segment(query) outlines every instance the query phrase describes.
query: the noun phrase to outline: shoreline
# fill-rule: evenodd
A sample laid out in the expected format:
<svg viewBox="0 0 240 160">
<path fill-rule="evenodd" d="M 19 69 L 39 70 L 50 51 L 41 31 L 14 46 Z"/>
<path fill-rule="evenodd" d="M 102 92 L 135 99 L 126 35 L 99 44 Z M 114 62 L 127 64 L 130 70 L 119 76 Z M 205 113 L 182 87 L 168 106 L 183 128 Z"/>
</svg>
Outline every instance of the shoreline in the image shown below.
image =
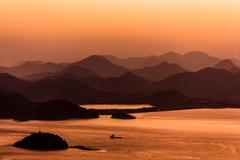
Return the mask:
<svg viewBox="0 0 240 160">
<path fill-rule="evenodd" d="M 187 110 L 204 109 L 228 109 L 226 108 L 233 109 L 240 109 L 240 105 L 228 106 L 208 106 L 204 105 L 204 106 L 187 106 L 167 107 L 162 107 L 154 106 L 150 108 L 131 109 L 90 109 L 95 111 L 100 115 L 112 115 L 112 114 L 121 112 L 133 114 L 136 113 L 140 113 L 157 112 L 163 112 L 172 111 Z"/>
<path fill-rule="evenodd" d="M 163 107 L 154 106 L 150 108 L 131 109 L 89 109 L 87 110 L 94 111 L 100 116 L 103 115 L 111 115 L 117 113 L 126 113 L 130 114 L 141 113 L 158 112 L 177 111 L 187 110 L 204 109 L 240 109 L 240 105 L 223 105 L 225 106 L 218 105 L 214 106 L 210 105 L 203 105 L 199 106 L 171 106 L 173 107 L 161 106 Z M 20 119 L 6 118 L 19 122 L 26 122 L 34 120 L 43 121 L 56 121 L 69 120 L 74 119 L 79 120 L 84 119 L 82 120 L 91 119 L 98 119 L 96 118 L 75 118 L 57 119 L 24 119 L 26 118 Z M 1 119 L 7 119 L 5 118 L 0 118 Z"/>
</svg>

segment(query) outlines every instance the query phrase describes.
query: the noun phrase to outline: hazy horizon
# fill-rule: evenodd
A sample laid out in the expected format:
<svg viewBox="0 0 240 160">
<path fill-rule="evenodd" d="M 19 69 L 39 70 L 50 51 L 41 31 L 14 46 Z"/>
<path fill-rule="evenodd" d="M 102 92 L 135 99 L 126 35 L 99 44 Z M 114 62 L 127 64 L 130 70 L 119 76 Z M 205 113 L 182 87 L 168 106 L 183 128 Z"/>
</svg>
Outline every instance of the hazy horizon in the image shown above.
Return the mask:
<svg viewBox="0 0 240 160">
<path fill-rule="evenodd" d="M 18 61 L 11 63 L 5 64 L 0 62 L 0 66 L 11 67 L 22 64 L 26 62 L 34 62 L 45 63 L 50 62 L 59 64 L 63 63 L 61 64 L 67 63 L 71 63 L 82 60 L 91 56 L 96 56 L 94 55 L 101 56 L 113 56 L 115 57 L 123 60 L 129 58 L 142 58 L 152 56 L 159 56 L 170 53 L 176 53 L 182 55 L 183 55 L 194 52 L 198 52 L 209 55 L 210 56 L 222 59 L 232 59 L 239 60 L 238 58 L 230 57 L 221 57 L 215 56 L 203 51 L 195 50 L 193 50 L 185 53 L 181 53 L 173 51 L 170 51 L 158 54 L 143 55 L 137 56 L 139 55 L 132 55 L 134 56 L 128 55 L 130 56 L 125 56 L 110 54 L 91 54 L 85 55 L 81 57 L 71 59 L 67 60 L 59 60 L 45 59 L 47 58 L 41 59 L 31 59 L 31 58 Z"/>
<path fill-rule="evenodd" d="M 131 1 L 125 0 L 91 0 L 87 1 L 69 0 L 9 0 L 0 2 L 0 18 L 1 22 L 0 33 L 0 51 L 1 55 L 0 64 L 7 65 L 13 65 L 28 60 L 45 60 L 58 62 L 67 61 L 72 61 L 86 57 L 91 54 L 105 54 L 115 55 L 119 57 L 157 55 L 172 51 L 184 53 L 194 50 L 199 50 L 218 57 L 229 57 L 240 58 L 240 49 L 237 42 L 240 38 L 240 2 L 237 0 L 215 0 L 209 1 L 205 0 L 201 1 L 181 0 L 162 1 L 148 0 L 135 0 Z"/>
</svg>

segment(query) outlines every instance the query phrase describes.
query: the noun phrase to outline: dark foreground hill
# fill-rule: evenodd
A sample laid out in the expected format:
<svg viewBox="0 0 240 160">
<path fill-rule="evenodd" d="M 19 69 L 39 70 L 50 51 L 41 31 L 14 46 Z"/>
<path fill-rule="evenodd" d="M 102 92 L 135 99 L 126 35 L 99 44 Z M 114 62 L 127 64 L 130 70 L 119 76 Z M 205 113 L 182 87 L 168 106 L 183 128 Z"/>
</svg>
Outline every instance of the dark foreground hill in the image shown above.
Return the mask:
<svg viewBox="0 0 240 160">
<path fill-rule="evenodd" d="M 36 108 L 34 109 L 32 118 L 30 119 L 43 120 L 55 120 L 74 119 L 79 118 L 83 119 L 92 118 L 97 118 L 99 117 L 97 113 L 96 112 L 92 110 L 88 110 L 77 105 L 71 102 L 64 100 L 52 100 L 47 102 L 36 104 Z"/>
<path fill-rule="evenodd" d="M 23 96 L 19 94 L 6 94 L 0 93 L 0 118 L 15 118 L 19 116 L 20 115 L 26 115 L 24 114 L 28 112 L 28 109 L 33 108 L 33 103 L 29 101 Z"/>
<path fill-rule="evenodd" d="M 82 108 L 75 104 L 71 102 L 63 100 L 53 100 L 46 102 L 36 102 L 30 101 L 22 95 L 20 94 L 4 94 L 0 93 L 0 118 L 3 119 L 29 120 L 58 120 L 74 118 L 98 118 L 98 114 L 96 112 Z"/>
</svg>

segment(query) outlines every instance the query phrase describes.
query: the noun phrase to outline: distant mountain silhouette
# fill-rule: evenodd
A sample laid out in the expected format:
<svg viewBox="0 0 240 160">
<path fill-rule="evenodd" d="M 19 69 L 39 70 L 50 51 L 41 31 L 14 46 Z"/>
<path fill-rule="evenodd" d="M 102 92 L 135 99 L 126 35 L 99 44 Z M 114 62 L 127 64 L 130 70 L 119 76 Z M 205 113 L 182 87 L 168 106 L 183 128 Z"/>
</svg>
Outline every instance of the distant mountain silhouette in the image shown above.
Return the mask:
<svg viewBox="0 0 240 160">
<path fill-rule="evenodd" d="M 153 105 L 159 106 L 163 106 L 167 107 L 172 106 L 176 106 L 181 107 L 178 105 L 189 105 L 195 103 L 195 101 L 194 100 L 187 97 L 178 91 L 176 90 L 168 90 L 164 91 L 160 91 L 158 92 L 145 97 L 142 99 L 147 103 L 149 103 Z"/>
<path fill-rule="evenodd" d="M 85 104 L 108 103 L 114 103 L 129 102 L 129 97 L 119 94 L 111 89 L 110 88 L 111 93 L 109 92 L 105 92 L 92 88 L 82 81 L 82 78 L 86 82 L 92 79 L 99 79 L 100 84 L 104 84 L 102 82 L 103 78 L 87 78 L 89 79 L 83 78 L 77 77 L 69 73 L 67 74 L 63 74 L 32 82 L 25 81 L 5 73 L 1 73 L 0 76 L 0 91 L 7 93 L 19 92 L 20 93 L 35 101 L 46 101 L 54 99 L 63 99 L 67 100 L 72 101 L 79 104 Z M 116 85 L 112 88 L 117 87 Z M 92 81 L 95 82 L 97 81 Z"/>
<path fill-rule="evenodd" d="M 40 79 L 55 77 L 55 78 L 57 77 L 61 77 L 63 75 L 70 74 L 76 77 L 83 78 L 95 77 L 99 77 L 100 76 L 95 73 L 87 69 L 77 66 L 71 66 L 67 68 L 62 71 L 53 73 L 46 72 L 44 73 L 38 73 L 30 75 L 28 75 L 21 78 L 23 79 L 33 81 L 42 80 Z"/>
<path fill-rule="evenodd" d="M 5 72 L 9 69 L 7 67 L 1 66 L 0 67 L 0 73 L 7 73 Z"/>
<path fill-rule="evenodd" d="M 77 66 L 72 66 L 68 68 L 61 72 L 59 73 L 70 73 L 74 75 L 74 76 L 81 77 L 99 77 L 99 75 L 94 72 L 91 71 L 85 68 L 84 68 Z"/>
<path fill-rule="evenodd" d="M 215 57 L 210 56 L 207 54 L 203 52 L 196 51 L 192 51 L 192 52 L 187 53 L 183 55 L 178 54 L 174 53 L 170 53 L 160 56 L 160 61 L 165 61 L 167 62 L 179 64 L 181 66 L 189 70 L 193 71 L 197 71 L 203 69 L 207 67 L 210 67 L 214 65 L 220 61 L 221 60 Z"/>
<path fill-rule="evenodd" d="M 232 102 L 240 102 L 240 73 L 233 73 L 223 69 L 208 68 L 195 72 L 186 72 L 177 74 L 158 82 L 151 82 L 130 72 L 128 72 L 118 77 L 110 78 L 102 78 L 98 77 L 84 78 L 76 77 L 70 73 L 61 75 L 32 82 L 25 81 L 5 73 L 0 74 L 0 90 L 6 93 L 11 93 L 18 92 L 24 95 L 29 99 L 42 102 L 57 99 L 64 99 L 79 104 L 113 104 L 146 103 L 162 105 L 167 104 L 189 104 L 192 99 L 184 98 L 181 93 L 191 98 L 207 98 Z M 16 112 L 18 109 L 18 104 L 12 106 L 12 108 L 16 107 Z M 172 90 L 176 91 L 178 92 L 169 92 Z M 17 97 L 12 99 L 16 101 Z"/>
<path fill-rule="evenodd" d="M 224 69 L 232 72 L 236 72 L 235 73 L 240 71 L 240 68 L 229 59 L 228 59 L 221 61 L 213 67 L 219 69 Z"/>
<path fill-rule="evenodd" d="M 158 65 L 153 67 L 149 67 L 141 69 L 137 69 L 133 71 L 133 72 L 139 76 L 140 76 L 151 81 L 160 81 L 168 77 L 176 74 L 179 73 L 187 72 L 187 70 L 176 64 L 171 64 L 167 62 L 164 62 Z"/>
<path fill-rule="evenodd" d="M 161 61 L 172 62 L 174 62 L 181 57 L 182 57 L 182 55 L 178 53 L 170 51 L 171 52 L 168 52 L 159 56 Z"/>
<path fill-rule="evenodd" d="M 54 76 L 58 73 L 60 72 L 55 73 L 47 72 L 42 72 L 40 73 L 36 73 L 28 75 L 27 75 L 20 77 L 21 79 L 29 81 L 37 81 L 45 78 Z"/>
<path fill-rule="evenodd" d="M 97 90 L 99 90 L 105 92 L 109 92 L 127 95 L 136 94 L 146 94 L 153 91 L 154 90 L 154 86 L 155 84 L 149 81 L 130 72 L 128 72 L 118 77 L 110 78 L 105 78 L 107 79 L 101 78 L 96 78 L 82 79 L 83 82 L 87 84 L 91 87 Z"/>
<path fill-rule="evenodd" d="M 3 90 L 2 91 L 4 90 L 8 92 L 17 92 L 21 91 L 26 87 L 28 86 L 29 82 L 22 80 L 16 77 L 6 73 L 0 73 L 0 86 Z"/>
<path fill-rule="evenodd" d="M 64 99 L 79 104 L 114 103 L 136 103 L 150 95 L 157 94 L 158 92 L 175 90 L 183 94 L 187 97 L 208 98 L 236 101 L 240 100 L 240 76 L 239 67 L 231 60 L 223 60 L 213 57 L 201 52 L 192 52 L 182 55 L 172 52 L 159 56 L 151 57 L 129 58 L 127 62 L 138 62 L 137 65 L 146 65 L 143 63 L 152 63 L 148 65 L 158 64 L 154 66 L 131 70 L 126 69 L 111 62 L 102 56 L 94 55 L 77 62 L 65 64 L 61 64 L 38 62 L 28 62 L 18 66 L 7 68 L 7 70 L 19 75 L 24 75 L 28 73 L 34 73 L 23 77 L 30 81 L 26 81 L 6 73 L 0 73 L 0 92 L 5 93 L 12 93 L 16 92 L 21 94 L 34 101 L 48 101 L 54 99 Z M 186 71 L 181 65 L 194 69 L 201 68 L 205 66 L 212 66 L 212 68 L 207 67 L 198 71 Z M 6 68 L 2 66 L 3 70 Z"/>
<path fill-rule="evenodd" d="M 112 62 L 112 63 L 122 66 L 131 70 L 143 68 L 147 67 L 154 66 L 158 65 L 160 63 L 157 56 L 153 56 L 139 57 L 130 57 L 125 59 L 121 59 L 115 56 L 106 55 L 105 58 L 106 58 Z"/>
<path fill-rule="evenodd" d="M 38 101 L 46 101 L 54 99 L 63 99 L 75 102 L 77 102 L 80 104 L 90 103 L 101 102 L 101 92 L 98 91 L 93 89 L 87 85 L 78 80 L 71 77 L 69 79 L 68 75 L 65 79 L 65 77 L 61 77 L 54 79 L 45 79 L 33 82 L 27 87 L 26 88 L 22 93 L 31 99 Z"/>
<path fill-rule="evenodd" d="M 12 67 L 5 68 L 3 71 L 4 72 L 14 75 L 18 77 L 26 76 L 27 75 L 39 73 L 46 72 L 57 72 L 63 70 L 65 66 L 61 64 L 58 64 L 50 62 L 33 61 L 29 61 L 19 65 Z M 1 72 L 1 67 L 0 70 Z"/>
<path fill-rule="evenodd" d="M 122 74 L 127 72 L 128 70 L 122 67 L 115 64 L 114 64 L 105 58 L 101 56 L 95 55 L 93 55 L 89 57 L 80 61 L 70 64 L 72 66 L 78 66 L 89 70 L 103 77 L 116 77 L 121 75 Z"/>
<path fill-rule="evenodd" d="M 195 71 L 197 71 L 203 69 L 207 67 L 211 67 L 218 63 L 221 59 L 211 56 L 203 52 L 197 51 L 193 51 L 182 55 L 178 53 L 173 52 L 169 52 L 165 54 L 158 56 L 137 57 L 132 57 L 125 59 L 121 59 L 111 56 L 106 56 L 109 60 L 116 64 L 120 65 L 127 68 L 134 69 L 138 69 L 155 66 L 163 62 L 175 63 L 179 65 L 188 70 Z"/>
<path fill-rule="evenodd" d="M 221 69 L 207 68 L 194 73 L 181 73 L 170 77 L 166 79 L 161 82 L 159 82 L 160 88 L 160 90 L 177 90 L 189 97 L 195 97 L 214 98 L 223 100 L 224 99 L 235 101 L 236 101 L 240 100 L 240 85 L 239 83 L 240 79 L 240 75 L 239 73 L 235 74 L 231 72 Z"/>
<path fill-rule="evenodd" d="M 230 59 L 233 63 L 239 67 L 240 65 L 240 60 L 234 58 L 230 58 Z"/>
</svg>

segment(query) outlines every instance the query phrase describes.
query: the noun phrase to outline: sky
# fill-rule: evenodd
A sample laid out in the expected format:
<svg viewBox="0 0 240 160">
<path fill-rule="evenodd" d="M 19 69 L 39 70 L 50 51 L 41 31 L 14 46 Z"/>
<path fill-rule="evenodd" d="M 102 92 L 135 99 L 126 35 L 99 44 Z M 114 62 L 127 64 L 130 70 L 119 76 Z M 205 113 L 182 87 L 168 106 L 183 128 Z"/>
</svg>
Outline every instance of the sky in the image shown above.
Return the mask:
<svg viewBox="0 0 240 160">
<path fill-rule="evenodd" d="M 184 53 L 194 50 L 200 50 L 219 57 L 229 57 L 240 58 L 240 0 L 20 0 L 1 0 L 0 5 L 0 65 L 12 65 L 29 60 L 43 60 L 60 62 L 77 60 L 93 54 L 111 54 L 121 57 L 155 55 L 159 55 L 169 51 Z"/>
</svg>

